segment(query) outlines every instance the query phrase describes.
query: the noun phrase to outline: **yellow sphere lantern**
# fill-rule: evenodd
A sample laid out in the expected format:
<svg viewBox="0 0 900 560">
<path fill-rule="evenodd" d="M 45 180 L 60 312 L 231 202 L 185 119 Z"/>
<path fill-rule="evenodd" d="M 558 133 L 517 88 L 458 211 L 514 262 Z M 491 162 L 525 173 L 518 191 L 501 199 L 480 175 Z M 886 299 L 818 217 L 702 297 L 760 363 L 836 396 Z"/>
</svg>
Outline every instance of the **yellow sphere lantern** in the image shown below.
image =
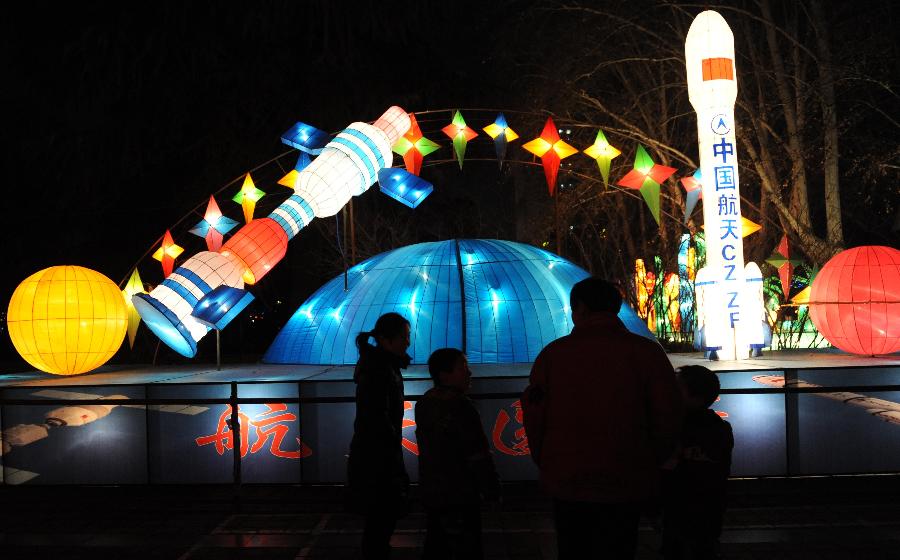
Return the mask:
<svg viewBox="0 0 900 560">
<path fill-rule="evenodd" d="M 27 362 L 39 370 L 58 375 L 73 375 L 90 371 L 102 365 L 113 356 L 121 345 L 127 330 L 127 311 L 123 295 L 118 286 L 101 273 L 78 266 L 54 266 L 35 273 L 23 281 L 15 290 L 9 304 L 7 319 L 9 334 L 16 349 Z"/>
</svg>

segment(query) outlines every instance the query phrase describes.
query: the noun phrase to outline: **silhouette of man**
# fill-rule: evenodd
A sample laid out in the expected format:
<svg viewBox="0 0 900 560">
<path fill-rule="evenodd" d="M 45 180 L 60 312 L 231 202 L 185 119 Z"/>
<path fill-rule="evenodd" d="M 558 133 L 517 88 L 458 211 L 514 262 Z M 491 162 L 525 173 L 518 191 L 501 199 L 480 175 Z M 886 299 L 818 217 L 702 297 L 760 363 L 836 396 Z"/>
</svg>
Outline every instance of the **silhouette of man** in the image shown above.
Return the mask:
<svg viewBox="0 0 900 560">
<path fill-rule="evenodd" d="M 559 558 L 634 558 L 641 504 L 659 490 L 659 467 L 674 450 L 681 420 L 681 402 L 674 371 L 661 345 L 628 331 L 617 316 L 622 300 L 618 290 L 605 280 L 591 277 L 575 284 L 569 297 L 574 327 L 571 333 L 547 345 L 538 356 L 531 371 L 530 383 L 522 397 L 524 422 L 533 459 L 539 467 L 542 485 L 553 499 Z"/>
</svg>

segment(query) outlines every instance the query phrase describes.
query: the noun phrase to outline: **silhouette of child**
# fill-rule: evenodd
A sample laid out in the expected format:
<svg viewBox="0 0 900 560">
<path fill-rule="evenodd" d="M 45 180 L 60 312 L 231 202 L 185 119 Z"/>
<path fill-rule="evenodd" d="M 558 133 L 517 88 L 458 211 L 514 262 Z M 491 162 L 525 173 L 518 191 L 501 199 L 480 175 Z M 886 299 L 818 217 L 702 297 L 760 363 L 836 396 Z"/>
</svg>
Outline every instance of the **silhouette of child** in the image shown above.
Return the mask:
<svg viewBox="0 0 900 560">
<path fill-rule="evenodd" d="M 500 487 L 488 441 L 482 426 L 480 416 L 472 401 L 465 396 L 470 386 L 471 374 L 465 354 L 458 349 L 444 348 L 435 351 L 428 360 L 429 371 L 435 385 L 419 401 L 415 409 L 417 442 L 419 447 L 420 492 L 427 517 L 427 528 L 423 557 L 427 559 L 479 559 L 483 557 L 481 538 L 481 499 L 494 502 L 499 500 Z"/>
<path fill-rule="evenodd" d="M 718 397 L 720 386 L 717 375 L 703 366 L 684 366 L 678 370 L 677 377 L 684 398 L 685 414 L 680 444 L 671 461 L 663 468 L 663 538 L 661 554 L 668 560 L 681 559 L 714 559 L 719 557 L 718 549 L 726 500 L 726 482 L 730 471 L 731 455 L 734 444 L 731 425 L 709 408 Z"/>
</svg>

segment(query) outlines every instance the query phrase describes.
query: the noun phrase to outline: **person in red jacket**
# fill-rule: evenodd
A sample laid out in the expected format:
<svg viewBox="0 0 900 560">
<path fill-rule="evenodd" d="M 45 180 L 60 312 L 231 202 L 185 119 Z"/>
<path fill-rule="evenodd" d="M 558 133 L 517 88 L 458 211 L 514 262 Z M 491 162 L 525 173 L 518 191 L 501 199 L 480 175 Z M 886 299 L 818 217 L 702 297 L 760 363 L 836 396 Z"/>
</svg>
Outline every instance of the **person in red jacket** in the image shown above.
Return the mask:
<svg viewBox="0 0 900 560">
<path fill-rule="evenodd" d="M 593 276 L 575 284 L 569 297 L 574 328 L 570 334 L 548 344 L 534 360 L 529 384 L 522 397 L 524 423 L 533 460 L 538 464 L 542 485 L 553 499 L 559 558 L 634 558 L 641 504 L 658 493 L 660 467 L 675 449 L 683 410 L 674 371 L 661 345 L 628 331 L 617 316 L 623 299 L 614 285 Z"/>
</svg>

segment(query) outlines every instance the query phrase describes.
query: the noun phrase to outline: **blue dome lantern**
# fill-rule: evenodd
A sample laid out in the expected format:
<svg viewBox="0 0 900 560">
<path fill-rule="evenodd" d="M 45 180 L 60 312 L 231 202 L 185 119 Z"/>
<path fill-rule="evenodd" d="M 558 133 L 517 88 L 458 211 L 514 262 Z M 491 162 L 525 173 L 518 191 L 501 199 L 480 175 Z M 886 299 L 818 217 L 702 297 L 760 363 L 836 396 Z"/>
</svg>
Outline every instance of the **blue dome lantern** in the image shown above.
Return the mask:
<svg viewBox="0 0 900 560">
<path fill-rule="evenodd" d="M 411 245 L 377 255 L 348 270 L 348 290 L 344 291 L 343 274 L 328 282 L 301 305 L 275 339 L 263 358 L 268 363 L 325 364 L 353 364 L 359 359 L 354 339 L 358 333 L 371 328 L 380 315 L 394 310 L 409 319 L 411 324 L 411 345 L 409 351 L 414 363 L 425 363 L 432 350 L 443 347 L 458 347 L 466 352 L 471 363 L 531 363 L 545 345 L 571 331 L 569 292 L 575 283 L 589 276 L 588 272 L 557 255 L 529 245 L 510 241 L 461 239 Z M 656 339 L 628 304 L 624 303 L 618 315 L 631 331 L 651 339 Z"/>
</svg>

